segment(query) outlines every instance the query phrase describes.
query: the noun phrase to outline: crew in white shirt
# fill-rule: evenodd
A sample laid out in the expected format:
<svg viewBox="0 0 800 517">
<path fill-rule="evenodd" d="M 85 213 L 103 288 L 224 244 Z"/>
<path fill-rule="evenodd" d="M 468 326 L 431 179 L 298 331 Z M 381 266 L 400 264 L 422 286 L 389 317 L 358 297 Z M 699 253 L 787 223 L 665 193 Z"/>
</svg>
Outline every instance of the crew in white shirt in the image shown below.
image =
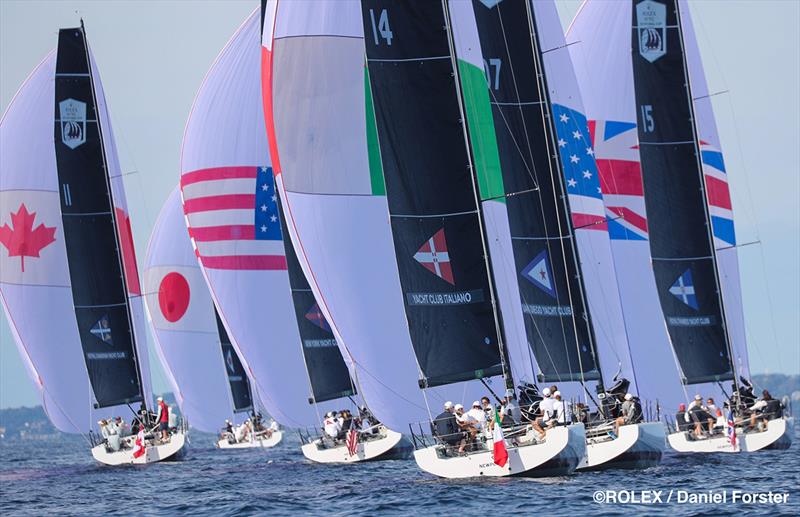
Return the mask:
<svg viewBox="0 0 800 517">
<path fill-rule="evenodd" d="M 486 415 L 479 401 L 474 401 L 471 409 L 467 413 L 471 418 L 471 420 L 474 420 L 473 424 L 476 430 L 479 432 L 483 430 L 485 426 L 486 420 Z"/>
<path fill-rule="evenodd" d="M 545 387 L 542 393 L 544 397 L 539 406 L 539 411 L 541 415 L 533 423 L 533 428 L 540 434 L 540 438 L 544 438 L 545 434 L 544 426 L 546 425 L 549 427 L 550 421 L 554 413 L 554 407 L 553 407 L 555 400 L 551 396 L 551 390 Z"/>
<path fill-rule="evenodd" d="M 555 400 L 553 402 L 553 418 L 557 423 L 562 424 L 569 422 L 571 418 L 569 414 L 568 404 L 567 406 L 562 400 L 560 391 L 556 391 L 553 396 Z"/>
<path fill-rule="evenodd" d="M 326 417 L 323 423 L 323 426 L 325 434 L 332 439 L 336 439 L 339 433 L 341 426 L 336 418 L 334 412 L 330 412 L 326 414 Z"/>
</svg>

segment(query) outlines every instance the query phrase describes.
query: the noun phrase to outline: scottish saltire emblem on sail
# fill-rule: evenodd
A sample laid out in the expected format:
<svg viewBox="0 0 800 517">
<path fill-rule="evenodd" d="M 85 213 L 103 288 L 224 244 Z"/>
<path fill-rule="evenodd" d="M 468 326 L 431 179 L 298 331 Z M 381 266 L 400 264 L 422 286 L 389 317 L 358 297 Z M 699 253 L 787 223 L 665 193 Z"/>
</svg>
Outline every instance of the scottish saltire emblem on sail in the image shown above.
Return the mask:
<svg viewBox="0 0 800 517">
<path fill-rule="evenodd" d="M 443 228 L 439 230 L 422 245 L 414 256 L 415 260 L 432 273 L 452 285 L 455 285 L 445 236 Z"/>
<path fill-rule="evenodd" d="M 315 302 L 314 304 L 305 315 L 305 318 L 313 324 L 322 329 L 328 332 L 331 332 L 331 328 L 326 319 L 322 313 L 319 305 Z"/>
<path fill-rule="evenodd" d="M 108 317 L 108 315 L 106 314 L 96 322 L 92 328 L 90 329 L 90 333 L 105 343 L 113 346 L 112 333 Z"/>
<path fill-rule="evenodd" d="M 575 229 L 600 230 L 607 230 L 606 216 L 599 176 L 590 134 L 586 118 L 582 113 L 558 104 L 553 104 L 553 112 L 558 139 L 557 143 L 562 164 L 566 190 L 569 196 L 572 221 Z"/>
<path fill-rule="evenodd" d="M 522 270 L 521 275 L 532 284 L 552 297 L 556 299 L 556 294 L 555 287 L 552 281 L 552 273 L 549 262 L 547 250 L 543 250 Z"/>
<path fill-rule="evenodd" d="M 74 149 L 86 142 L 86 103 L 70 98 L 59 103 L 59 113 L 62 141 L 69 148 Z"/>
<path fill-rule="evenodd" d="M 672 285 L 668 291 L 686 305 L 695 310 L 699 310 L 693 281 L 691 268 L 689 268 L 680 275 Z"/>
<path fill-rule="evenodd" d="M 198 255 L 203 266 L 212 269 L 241 270 L 283 270 L 287 269 L 273 176 L 271 167 L 241 166 L 202 169 L 183 174 L 181 181 L 184 211 L 189 220 L 191 237 L 196 245 Z"/>
<path fill-rule="evenodd" d="M 661 57 L 666 54 L 667 37 L 666 30 L 666 5 L 650 0 L 645 0 L 636 5 L 636 19 L 638 34 L 640 55 L 649 62 L 654 62 Z"/>
</svg>

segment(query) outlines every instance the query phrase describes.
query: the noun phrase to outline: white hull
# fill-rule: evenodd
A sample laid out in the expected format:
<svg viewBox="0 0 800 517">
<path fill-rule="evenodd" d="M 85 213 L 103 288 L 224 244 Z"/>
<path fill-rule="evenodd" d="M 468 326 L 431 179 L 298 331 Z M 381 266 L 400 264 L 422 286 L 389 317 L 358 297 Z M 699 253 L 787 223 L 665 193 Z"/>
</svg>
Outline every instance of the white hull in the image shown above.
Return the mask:
<svg viewBox="0 0 800 517">
<path fill-rule="evenodd" d="M 768 421 L 767 430 L 760 432 L 751 432 L 743 433 L 741 428 L 737 428 L 737 438 L 735 447 L 731 445 L 726 433 L 705 439 L 695 440 L 689 439 L 687 432 L 680 432 L 669 434 L 668 439 L 670 447 L 679 452 L 692 453 L 710 453 L 721 452 L 725 453 L 740 452 L 753 452 L 765 449 L 787 449 L 791 444 L 791 430 L 794 418 L 782 418 Z"/>
<path fill-rule="evenodd" d="M 217 448 L 224 449 L 238 449 L 261 448 L 270 448 L 275 446 L 282 441 L 283 436 L 282 431 L 274 431 L 270 437 L 260 436 L 254 440 L 231 444 L 227 439 L 219 439 L 216 443 Z"/>
<path fill-rule="evenodd" d="M 300 448 L 306 458 L 317 463 L 355 463 L 379 459 L 387 459 L 395 456 L 395 452 L 402 453 L 402 451 L 394 451 L 406 445 L 410 446 L 400 433 L 393 431 L 381 426 L 380 433 L 386 435 L 382 438 L 358 442 L 356 454 L 351 456 L 344 444 L 335 447 L 327 448 L 320 447 L 318 439 L 304 445 Z"/>
<path fill-rule="evenodd" d="M 92 448 L 92 454 L 95 460 L 106 465 L 114 466 L 125 465 L 137 465 L 148 464 L 171 459 L 176 459 L 180 455 L 185 444 L 186 434 L 184 430 L 178 430 L 170 436 L 170 441 L 166 443 L 157 445 L 147 445 L 145 454 L 137 458 L 133 458 L 135 436 L 129 436 L 124 439 L 130 447 L 119 451 L 109 452 L 106 448 L 105 444 L 98 445 Z"/>
<path fill-rule="evenodd" d="M 630 468 L 637 469 L 648 468 L 656 465 L 660 462 L 666 442 L 666 433 L 664 425 L 659 422 L 648 422 L 639 424 L 620 426 L 617 439 L 597 438 L 587 438 L 587 453 L 577 470 L 599 470 L 611 468 Z"/>
<path fill-rule="evenodd" d="M 439 477 L 453 479 L 461 478 L 518 476 L 533 477 L 562 476 L 572 473 L 586 453 L 585 429 L 582 423 L 548 429 L 544 443 L 510 447 L 507 440 L 508 461 L 503 468 L 493 462 L 493 452 L 489 450 L 475 452 L 462 456 L 449 457 L 441 455 L 442 447 L 438 445 L 414 451 L 415 460 L 421 469 Z"/>
</svg>

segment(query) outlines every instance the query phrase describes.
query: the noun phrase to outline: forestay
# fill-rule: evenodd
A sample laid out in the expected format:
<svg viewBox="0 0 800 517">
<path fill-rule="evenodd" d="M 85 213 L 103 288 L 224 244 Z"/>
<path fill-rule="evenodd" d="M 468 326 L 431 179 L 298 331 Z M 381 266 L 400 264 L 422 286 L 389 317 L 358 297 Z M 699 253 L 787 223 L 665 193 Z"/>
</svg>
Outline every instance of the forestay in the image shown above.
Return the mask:
<svg viewBox="0 0 800 517">
<path fill-rule="evenodd" d="M 181 204 L 179 189 L 175 187 L 161 210 L 150 239 L 144 264 L 145 299 L 156 349 L 182 412 L 191 426 L 205 432 L 217 432 L 225 420 L 233 416 L 231 388 L 242 383 L 242 372 L 232 371 L 239 376 L 239 382 L 229 388 L 226 373 L 239 362 L 231 346 L 225 349 L 220 337 L 225 330 L 217 327 L 214 306 L 190 241 Z M 244 376 L 246 399 L 243 407 L 249 407 L 249 392 Z"/>
</svg>

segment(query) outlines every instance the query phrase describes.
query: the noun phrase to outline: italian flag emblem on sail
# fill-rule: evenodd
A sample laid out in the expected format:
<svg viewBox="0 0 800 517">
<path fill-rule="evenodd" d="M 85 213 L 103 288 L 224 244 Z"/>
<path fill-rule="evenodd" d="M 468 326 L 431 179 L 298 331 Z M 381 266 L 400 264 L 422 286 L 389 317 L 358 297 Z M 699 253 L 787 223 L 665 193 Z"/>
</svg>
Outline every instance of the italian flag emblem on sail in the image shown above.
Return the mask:
<svg viewBox="0 0 800 517">
<path fill-rule="evenodd" d="M 494 463 L 501 467 L 505 466 L 508 460 L 508 454 L 505 446 L 504 437 L 500 421 L 498 410 L 495 407 L 495 419 L 493 433 L 493 457 Z"/>
</svg>

